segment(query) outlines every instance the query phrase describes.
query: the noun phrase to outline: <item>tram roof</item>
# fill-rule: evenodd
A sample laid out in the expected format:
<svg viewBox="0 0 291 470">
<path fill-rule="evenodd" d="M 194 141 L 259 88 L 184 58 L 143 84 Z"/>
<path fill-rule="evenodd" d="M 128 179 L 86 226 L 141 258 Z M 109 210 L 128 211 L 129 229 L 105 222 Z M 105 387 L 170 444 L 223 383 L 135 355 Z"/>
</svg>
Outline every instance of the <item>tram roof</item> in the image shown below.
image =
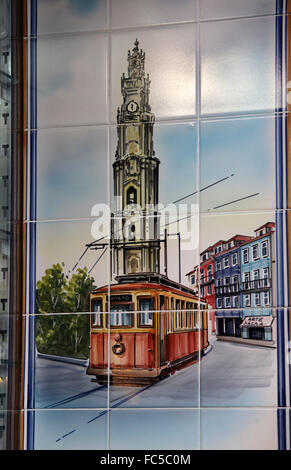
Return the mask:
<svg viewBox="0 0 291 470">
<path fill-rule="evenodd" d="M 185 294 L 188 296 L 195 297 L 198 301 L 198 293 L 190 288 L 181 284 L 171 280 L 165 276 L 158 274 L 136 274 L 131 275 L 117 276 L 116 278 L 118 282 L 110 285 L 110 291 L 119 291 L 131 289 L 133 290 L 142 289 L 152 289 L 159 288 L 174 292 L 178 294 Z M 95 293 L 103 291 L 105 292 L 108 288 L 106 285 L 96 289 L 91 293 Z"/>
</svg>

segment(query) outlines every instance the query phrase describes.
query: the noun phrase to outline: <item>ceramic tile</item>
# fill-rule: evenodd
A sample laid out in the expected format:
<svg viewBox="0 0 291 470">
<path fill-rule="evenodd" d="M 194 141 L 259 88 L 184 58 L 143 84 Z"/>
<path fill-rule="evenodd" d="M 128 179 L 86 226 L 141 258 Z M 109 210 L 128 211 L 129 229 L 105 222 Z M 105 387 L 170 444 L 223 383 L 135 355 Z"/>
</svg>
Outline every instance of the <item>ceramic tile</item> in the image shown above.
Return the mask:
<svg viewBox="0 0 291 470">
<path fill-rule="evenodd" d="M 124 218 L 119 217 L 112 219 L 112 228 L 111 253 L 112 267 L 110 276 L 112 290 L 119 281 L 120 276 L 129 275 L 136 273 L 146 273 L 167 278 L 179 290 L 183 285 L 187 289 L 191 288 L 189 273 L 199 262 L 199 214 L 194 212 L 180 215 L 173 211 L 169 214 L 166 210 L 155 216 L 148 216 L 142 217 L 138 212 Z M 153 258 L 147 258 L 147 241 L 149 242 L 153 251 Z M 122 247 L 125 247 L 125 257 L 123 257 Z M 140 240 L 139 244 L 134 242 Z"/>
<path fill-rule="evenodd" d="M 229 408 L 262 407 L 275 407 L 277 403 L 277 359 L 276 310 L 260 309 L 254 310 L 238 309 L 230 311 L 212 310 L 208 311 L 209 325 L 208 335 L 210 346 L 206 355 L 202 359 L 200 367 L 200 403 L 202 408 L 219 407 Z"/>
<path fill-rule="evenodd" d="M 152 204 L 161 210 L 162 215 L 164 208 L 166 212 L 173 210 L 179 219 L 180 215 L 184 216 L 191 213 L 191 205 L 195 205 L 194 209 L 198 212 L 199 192 L 199 168 L 197 144 L 197 124 L 195 121 L 190 123 L 176 124 L 154 124 L 150 138 L 153 134 L 153 148 L 145 149 L 146 142 L 139 142 L 146 126 L 142 124 L 131 124 L 123 123 L 118 126 L 111 126 L 111 160 L 112 164 L 110 172 L 111 184 L 111 200 L 112 212 L 118 216 L 117 205 L 117 197 L 122 195 L 120 188 L 116 185 L 118 161 L 129 160 L 128 156 L 134 151 L 140 156 L 152 156 L 157 162 L 157 168 L 158 190 L 155 198 L 150 199 L 146 204 Z M 133 168 L 131 174 L 126 174 L 128 182 L 133 179 L 141 178 L 141 170 Z M 136 203 L 143 208 L 144 201 L 140 200 Z M 134 137 L 138 140 L 138 144 L 132 142 Z M 183 165 L 181 161 L 179 155 L 183 155 Z"/>
<path fill-rule="evenodd" d="M 244 0 L 243 2 L 239 0 L 200 0 L 200 20 L 218 19 L 227 18 L 245 17 L 265 15 L 271 15 L 276 13 L 276 0 Z"/>
<path fill-rule="evenodd" d="M 196 273 L 195 283 L 200 283 L 200 295 L 208 300 L 212 308 L 222 309 L 245 308 L 250 310 L 257 309 L 268 309 L 276 305 L 277 297 L 276 291 L 277 287 L 276 272 L 276 226 L 274 213 L 270 212 L 261 213 L 255 212 L 246 214 L 236 213 L 219 215 L 215 214 L 200 216 L 200 276 L 197 281 L 197 266 L 192 268 L 193 273 Z"/>
<path fill-rule="evenodd" d="M 108 205 L 108 132 L 106 127 L 102 126 L 83 126 L 85 127 L 38 130 L 37 137 L 37 219 L 83 218 L 90 217 L 94 206 L 96 211 L 98 205 Z"/>
<path fill-rule="evenodd" d="M 260 113 L 274 111 L 275 104 L 275 17 L 260 18 L 206 23 L 201 25 L 201 35 L 200 39 L 201 49 L 201 111 L 203 115 Z"/>
<path fill-rule="evenodd" d="M 92 34 L 44 37 L 37 40 L 37 119 L 38 127 L 50 127 L 92 124 L 107 122 L 106 93 L 106 69 L 107 37 L 106 33 Z"/>
<path fill-rule="evenodd" d="M 120 76 L 124 73 L 128 78 L 128 50 L 131 50 L 131 65 L 136 60 L 141 61 L 141 68 L 135 74 L 142 74 L 144 66 L 145 77 L 149 74 L 150 83 L 146 81 L 145 87 L 151 86 L 149 98 L 150 108 L 145 104 L 145 111 L 154 113 L 156 119 L 175 118 L 180 118 L 192 116 L 196 114 L 195 81 L 195 71 L 196 67 L 195 60 L 196 27 L 193 23 L 174 26 L 168 26 L 136 30 L 113 32 L 112 37 L 111 69 L 112 77 L 111 86 L 112 90 L 111 103 L 111 119 L 114 123 L 116 119 L 117 109 L 121 104 Z M 140 96 L 132 95 L 137 102 L 140 107 Z M 140 45 L 134 45 L 137 37 Z M 145 51 L 145 60 L 142 52 Z M 127 81 L 125 86 L 130 86 Z M 125 104 L 129 104 L 129 98 Z M 161 94 L 161 86 L 163 91 Z"/>
<path fill-rule="evenodd" d="M 216 212 L 273 210 L 276 208 L 275 169 L 276 144 L 275 129 L 275 116 L 257 118 L 247 118 L 220 120 L 208 120 L 200 122 L 200 211 L 206 213 L 210 211 Z"/>
<path fill-rule="evenodd" d="M 229 409 L 219 409 L 215 410 L 201 410 L 201 450 L 278 450 L 277 437 L 277 409 L 268 410 L 264 409 L 247 410 Z"/>
<path fill-rule="evenodd" d="M 91 353 L 90 344 L 90 337 L 91 315 L 83 314 L 49 315 L 38 315 L 34 318 L 35 326 L 36 353 L 35 362 L 35 409 L 59 409 L 68 408 L 72 409 L 89 408 L 107 408 L 107 387 L 98 385 L 91 375 L 87 374 L 87 370 Z"/>
<path fill-rule="evenodd" d="M 131 314 L 121 313 L 120 305 L 117 305 L 112 292 L 111 297 L 112 301 L 110 306 L 112 313 L 110 317 L 111 323 L 110 334 L 111 372 L 110 398 L 111 408 L 176 408 L 197 407 L 199 403 L 199 368 L 201 337 L 199 329 L 199 310 L 185 310 L 188 305 L 182 305 L 184 311 L 174 311 L 167 313 L 145 310 Z M 145 301 L 145 295 L 139 301 L 139 306 L 149 307 L 149 298 Z M 159 336 L 160 346 L 157 346 L 156 341 Z M 120 325 L 123 317 L 124 324 Z"/>
<path fill-rule="evenodd" d="M 183 0 L 178 3 L 172 2 L 167 2 L 167 6 L 162 0 L 148 0 L 145 2 L 142 0 L 112 0 L 111 5 L 111 26 L 118 28 L 129 26 L 138 26 L 170 23 L 174 22 L 193 21 L 197 20 L 197 0 Z"/>
<path fill-rule="evenodd" d="M 106 449 L 107 445 L 107 414 L 106 410 L 40 410 L 29 412 L 31 420 L 34 420 L 35 426 L 35 439 L 34 446 L 35 450 L 89 450 Z"/>
<path fill-rule="evenodd" d="M 73 32 L 90 31 L 98 29 L 105 29 L 107 26 L 107 0 L 53 0 L 37 0 L 37 30 L 38 34 L 54 33 Z"/>
<path fill-rule="evenodd" d="M 105 244 L 102 250 L 93 250 L 89 248 L 85 253 L 86 245 L 94 241 L 91 234 L 97 221 L 87 220 L 81 221 L 65 221 L 41 223 L 36 224 L 36 287 L 37 313 L 63 313 L 89 311 L 89 299 L 90 293 L 94 288 L 109 284 L 108 269 L 109 263 L 107 246 Z M 76 297 L 73 303 L 69 300 L 71 288 Z M 30 231 L 33 231 L 34 224 L 30 224 Z"/>
<path fill-rule="evenodd" d="M 199 419 L 198 410 L 172 410 L 111 410 L 110 415 L 110 449 L 145 449 L 149 450 L 154 449 L 165 449 L 170 450 L 181 449 L 185 450 L 198 449 L 199 445 Z M 119 432 L 122 426 L 123 432 Z M 143 432 L 140 431 L 142 425 Z"/>
</svg>

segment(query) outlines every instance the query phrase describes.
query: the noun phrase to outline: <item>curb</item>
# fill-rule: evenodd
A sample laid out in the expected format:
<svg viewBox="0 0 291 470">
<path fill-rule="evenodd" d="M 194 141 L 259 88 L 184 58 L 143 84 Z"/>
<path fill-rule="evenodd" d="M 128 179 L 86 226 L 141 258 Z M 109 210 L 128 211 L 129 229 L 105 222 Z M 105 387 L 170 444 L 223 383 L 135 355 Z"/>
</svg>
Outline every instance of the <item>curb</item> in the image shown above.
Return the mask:
<svg viewBox="0 0 291 470">
<path fill-rule="evenodd" d="M 88 363 L 88 360 L 82 359 L 73 358 L 67 357 L 44 354 L 37 352 L 36 357 L 42 359 L 46 359 L 54 361 L 59 362 L 67 363 L 77 365 L 84 367 L 87 367 Z"/>
</svg>

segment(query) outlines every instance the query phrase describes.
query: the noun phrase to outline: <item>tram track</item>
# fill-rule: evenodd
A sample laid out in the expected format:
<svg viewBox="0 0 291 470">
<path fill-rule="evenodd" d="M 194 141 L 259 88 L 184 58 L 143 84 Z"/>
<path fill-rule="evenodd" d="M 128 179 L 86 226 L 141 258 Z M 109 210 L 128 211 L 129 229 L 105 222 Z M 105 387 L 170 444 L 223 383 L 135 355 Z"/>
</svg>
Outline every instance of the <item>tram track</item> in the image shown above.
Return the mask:
<svg viewBox="0 0 291 470">
<path fill-rule="evenodd" d="M 135 391 L 129 395 L 124 397 L 121 399 L 117 399 L 114 401 L 118 400 L 117 402 L 112 404 L 108 409 L 103 410 L 96 416 L 90 419 L 86 424 L 89 424 L 104 416 L 108 414 L 108 412 L 112 409 L 118 408 L 121 405 L 134 398 L 146 390 L 154 386 L 154 385 L 151 384 L 141 388 L 140 389 Z M 57 439 L 56 438 L 56 442 L 59 442 L 69 436 L 81 429 L 81 425 L 79 428 L 71 430 Z M 105 387 L 106 386 L 101 386 L 86 393 L 88 394 Z M 65 400 L 62 401 L 68 403 L 69 398 Z M 81 395 L 85 396 L 86 392 L 83 393 L 85 394 L 78 394 Z M 52 405 L 49 405 L 51 406 L 45 408 L 53 407 L 52 406 Z M 76 399 L 74 395 L 73 399 Z"/>
</svg>

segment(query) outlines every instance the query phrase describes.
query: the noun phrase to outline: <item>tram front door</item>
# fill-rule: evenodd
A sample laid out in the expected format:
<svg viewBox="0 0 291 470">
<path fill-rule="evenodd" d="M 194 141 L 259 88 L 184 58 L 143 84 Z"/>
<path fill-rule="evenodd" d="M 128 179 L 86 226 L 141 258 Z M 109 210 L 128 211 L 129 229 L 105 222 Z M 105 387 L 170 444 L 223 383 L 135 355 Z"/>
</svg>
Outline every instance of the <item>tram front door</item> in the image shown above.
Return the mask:
<svg viewBox="0 0 291 470">
<path fill-rule="evenodd" d="M 160 353 L 160 365 L 162 366 L 166 361 L 166 320 L 165 305 L 165 301 L 164 296 L 160 296 L 160 311 L 158 315 L 159 315 L 159 325 Z"/>
</svg>

